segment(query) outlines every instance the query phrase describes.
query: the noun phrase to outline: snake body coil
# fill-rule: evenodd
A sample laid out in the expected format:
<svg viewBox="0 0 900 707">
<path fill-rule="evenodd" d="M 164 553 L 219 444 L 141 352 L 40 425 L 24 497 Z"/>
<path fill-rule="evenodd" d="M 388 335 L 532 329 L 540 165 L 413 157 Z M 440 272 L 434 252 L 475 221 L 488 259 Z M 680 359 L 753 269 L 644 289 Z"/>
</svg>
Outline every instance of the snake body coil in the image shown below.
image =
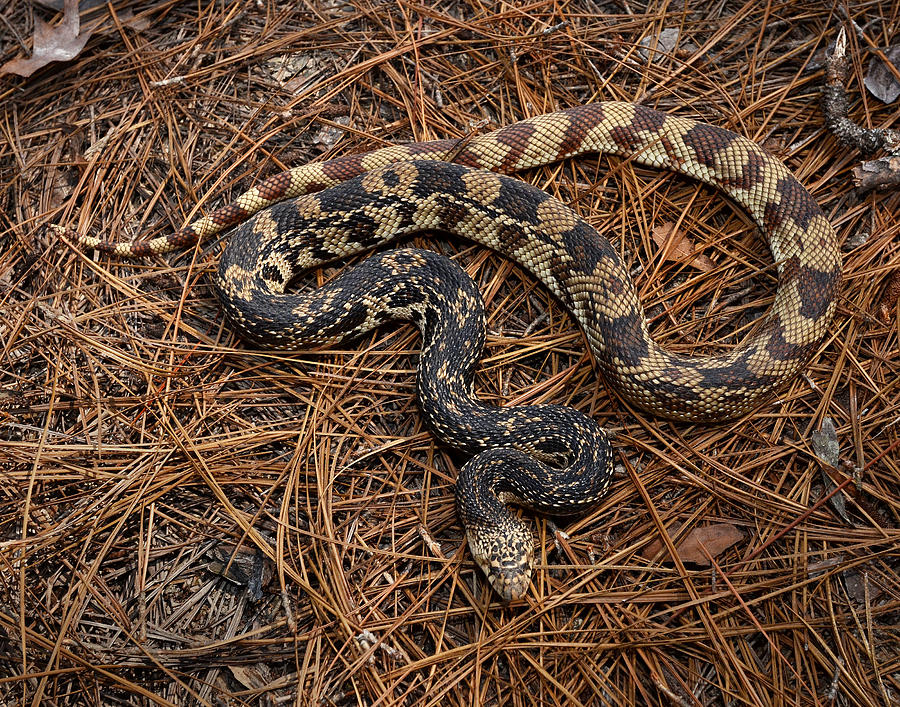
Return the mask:
<svg viewBox="0 0 900 707">
<path fill-rule="evenodd" d="M 481 403 L 474 394 L 473 378 L 485 342 L 485 307 L 475 284 L 460 267 L 447 258 L 427 251 L 404 249 L 376 254 L 322 287 L 302 294 L 283 294 L 284 286 L 294 277 L 299 250 L 309 250 L 315 242 L 321 247 L 322 225 L 315 219 L 304 223 L 293 203 L 284 203 L 237 230 L 229 242 L 214 281 L 229 317 L 243 335 L 264 344 L 297 346 L 338 341 L 359 334 L 389 320 L 412 320 L 422 332 L 423 342 L 417 378 L 418 398 L 426 423 L 440 440 L 475 455 L 462 469 L 457 483 L 457 502 L 473 555 L 498 593 L 507 600 L 522 596 L 530 581 L 533 546 L 530 529 L 504 506 L 512 501 L 546 513 L 565 515 L 582 511 L 596 504 L 608 486 L 612 470 L 612 457 L 606 435 L 596 422 L 571 408 L 549 405 L 495 408 Z M 260 219 L 280 226 L 270 233 L 294 234 L 277 244 L 259 238 Z M 359 222 L 350 216 L 345 225 L 358 233 Z M 255 265 L 255 275 L 237 275 Z"/>
<path fill-rule="evenodd" d="M 840 278 L 840 257 L 834 232 L 811 196 L 783 165 L 752 142 L 729 131 L 631 104 L 610 102 L 583 106 L 522 121 L 466 142 L 444 141 L 397 146 L 301 167 L 272 177 L 231 203 L 171 236 L 124 245 L 76 235 L 84 245 L 129 256 L 166 252 L 256 215 L 240 227 L 223 255 L 216 284 L 229 315 L 244 336 L 275 345 L 332 340 L 376 325 L 389 313 L 420 319 L 428 340 L 428 320 L 410 304 L 394 303 L 390 285 L 373 303 L 370 288 L 345 295 L 326 294 L 313 305 L 284 293 L 284 286 L 301 270 L 381 244 L 404 233 L 426 229 L 444 229 L 491 247 L 529 269 L 563 302 L 583 328 L 596 360 L 611 384 L 628 400 L 659 415 L 690 420 L 731 419 L 752 408 L 800 370 L 815 351 L 833 315 Z M 496 173 L 517 171 L 589 151 L 624 155 L 642 164 L 672 169 L 720 188 L 746 209 L 766 235 L 778 269 L 778 288 L 773 306 L 754 334 L 735 350 L 720 356 L 683 358 L 662 350 L 650 337 L 636 292 L 615 250 L 582 219 L 543 192 Z M 437 417 L 430 417 L 422 373 L 419 390 L 430 426 L 448 443 L 475 450 L 497 442 L 465 439 L 466 415 L 457 416 L 448 427 L 442 419 L 451 408 L 435 394 Z M 493 546 L 474 510 L 460 506 L 471 544 L 490 548 L 480 564 L 502 565 L 520 543 L 506 529 L 507 551 Z M 470 389 L 451 373 L 457 365 L 449 348 L 442 363 L 427 370 L 460 391 L 441 390 L 473 400 Z M 568 479 L 591 494 L 608 483 L 607 459 L 600 459 L 598 481 L 586 485 L 562 472 L 551 482 L 564 489 Z M 487 479 L 516 452 L 501 442 L 498 449 L 481 455 Z M 486 518 L 506 523 L 491 504 L 515 495 L 503 481 L 493 501 L 478 490 Z M 438 291 L 426 297 L 459 325 L 468 313 L 443 306 Z M 560 494 L 556 510 L 580 507 L 574 496 Z M 548 458 L 556 466 L 578 458 L 577 454 L 563 460 Z M 272 203 L 305 194 L 266 210 Z"/>
</svg>

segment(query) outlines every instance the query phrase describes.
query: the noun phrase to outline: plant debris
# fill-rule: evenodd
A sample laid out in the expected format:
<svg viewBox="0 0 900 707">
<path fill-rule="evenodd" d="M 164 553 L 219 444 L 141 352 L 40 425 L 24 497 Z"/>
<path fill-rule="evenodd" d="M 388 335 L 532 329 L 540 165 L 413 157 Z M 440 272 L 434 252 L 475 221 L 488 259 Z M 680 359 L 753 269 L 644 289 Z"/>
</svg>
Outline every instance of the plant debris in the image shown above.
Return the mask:
<svg viewBox="0 0 900 707">
<path fill-rule="evenodd" d="M 91 35 L 91 29 L 81 29 L 79 13 L 78 0 L 65 0 L 63 18 L 57 25 L 48 25 L 38 16 L 34 16 L 34 26 L 32 56 L 25 58 L 18 58 L 10 60 L 0 66 L 0 75 L 11 73 L 24 77 L 29 77 L 36 71 L 53 62 L 63 62 L 71 60 L 81 52 Z"/>
<path fill-rule="evenodd" d="M 864 80 L 864 84 L 871 94 L 886 104 L 893 103 L 900 95 L 900 80 L 898 76 L 900 72 L 900 46 L 893 46 L 882 51 L 884 59 L 877 57 L 870 64 L 868 72 Z"/>
<path fill-rule="evenodd" d="M 667 222 L 652 228 L 652 238 L 667 260 L 688 264 L 704 272 L 708 272 L 714 269 L 715 265 L 708 257 L 696 251 L 695 246 L 687 236 L 677 229 L 673 222 Z"/>
<path fill-rule="evenodd" d="M 711 567 L 711 558 L 717 558 L 729 548 L 745 539 L 746 535 L 731 523 L 718 523 L 691 529 L 684 537 L 678 540 L 675 547 L 678 557 L 683 563 L 700 567 Z M 645 547 L 640 553 L 642 557 L 648 560 L 655 560 L 660 554 L 664 554 L 664 561 L 672 562 L 668 554 L 668 550 L 661 539 L 656 539 Z M 681 526 L 676 524 L 669 530 L 670 536 L 675 536 Z"/>
<path fill-rule="evenodd" d="M 895 267 L 882 296 L 879 302 L 879 314 L 881 318 L 885 323 L 890 324 L 900 321 L 900 311 L 898 311 L 898 303 L 900 303 L 900 267 Z"/>
<path fill-rule="evenodd" d="M 826 80 L 823 90 L 821 103 L 827 127 L 844 145 L 858 150 L 866 157 L 879 150 L 887 151 L 889 157 L 864 162 L 854 169 L 855 184 L 861 192 L 893 186 L 900 184 L 900 131 L 886 128 L 864 128 L 849 118 L 850 106 L 845 86 L 848 75 L 849 63 L 846 34 L 841 27 L 833 52 L 826 60 Z"/>
<path fill-rule="evenodd" d="M 840 466 L 840 446 L 832 417 L 825 416 L 820 427 L 812 433 L 812 441 L 813 449 L 818 457 L 826 466 L 836 469 Z M 847 512 L 845 496 L 839 492 L 830 494 L 828 501 L 846 523 L 853 523 Z M 832 492 L 836 487 L 829 474 L 822 470 L 821 474 L 826 492 Z"/>
</svg>

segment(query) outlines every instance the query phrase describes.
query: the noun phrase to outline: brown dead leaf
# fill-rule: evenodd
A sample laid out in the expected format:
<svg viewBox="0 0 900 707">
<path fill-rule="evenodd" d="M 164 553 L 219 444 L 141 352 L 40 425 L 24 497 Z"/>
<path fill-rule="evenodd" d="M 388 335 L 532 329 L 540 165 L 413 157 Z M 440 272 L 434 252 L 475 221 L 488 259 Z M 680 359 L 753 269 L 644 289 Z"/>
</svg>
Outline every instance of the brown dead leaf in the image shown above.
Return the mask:
<svg viewBox="0 0 900 707">
<path fill-rule="evenodd" d="M 679 557 L 683 563 L 704 567 L 710 566 L 710 562 L 707 556 L 716 557 L 733 545 L 745 538 L 744 533 L 730 523 L 721 523 L 695 528 L 677 543 L 676 548 Z M 660 538 L 652 542 L 640 552 L 641 557 L 648 560 L 653 559 L 666 547 Z M 670 530 L 670 534 L 676 534 L 679 527 L 675 526 Z M 667 552 L 662 561 L 667 561 Z"/>
<path fill-rule="evenodd" d="M 833 420 L 825 415 L 819 429 L 812 432 L 811 439 L 813 450 L 819 459 L 827 466 L 834 468 L 838 468 L 840 464 L 840 446 Z M 852 521 L 847 512 L 845 496 L 841 492 L 829 497 L 829 502 L 845 522 L 852 525 Z M 835 484 L 823 467 L 820 471 L 827 493 L 835 489 Z"/>
<path fill-rule="evenodd" d="M 844 582 L 848 593 L 854 600 L 860 604 L 869 604 L 878 600 L 886 593 L 883 587 L 871 578 L 868 571 L 859 572 L 855 570 L 843 571 Z"/>
<path fill-rule="evenodd" d="M 882 320 L 886 323 L 890 323 L 900 297 L 900 270 L 893 273 L 883 294 L 879 303 L 879 314 Z"/>
<path fill-rule="evenodd" d="M 826 416 L 823 419 L 819 429 L 812 432 L 811 438 L 813 450 L 820 460 L 831 467 L 836 468 L 840 465 L 840 446 L 835 427 L 832 419 Z"/>
<path fill-rule="evenodd" d="M 674 222 L 666 222 L 652 229 L 652 238 L 656 244 L 665 255 L 665 259 L 688 264 L 704 272 L 709 272 L 715 268 L 715 264 L 707 257 L 697 252 L 693 243 L 687 236 L 676 229 Z"/>
<path fill-rule="evenodd" d="M 28 58 L 18 58 L 10 60 L 0 68 L 0 75 L 11 73 L 26 77 L 30 76 L 39 69 L 52 62 L 59 61 L 68 61 L 78 55 L 85 45 L 91 33 L 90 29 L 80 31 L 80 24 L 78 0 L 66 0 L 63 20 L 59 24 L 52 26 L 35 16 L 32 57 Z"/>
<path fill-rule="evenodd" d="M 258 690 L 264 687 L 271 682 L 271 676 L 268 670 L 264 664 L 242 666 L 236 665 L 227 666 L 234 678 L 245 688 L 249 690 Z"/>
<path fill-rule="evenodd" d="M 269 583 L 273 576 L 273 569 L 271 564 L 257 548 L 250 548 L 242 546 L 236 548 L 232 543 L 222 542 L 210 548 L 206 553 L 209 560 L 207 567 L 213 573 L 238 586 L 247 588 L 251 598 L 257 602 L 262 595 L 262 591 Z"/>
</svg>

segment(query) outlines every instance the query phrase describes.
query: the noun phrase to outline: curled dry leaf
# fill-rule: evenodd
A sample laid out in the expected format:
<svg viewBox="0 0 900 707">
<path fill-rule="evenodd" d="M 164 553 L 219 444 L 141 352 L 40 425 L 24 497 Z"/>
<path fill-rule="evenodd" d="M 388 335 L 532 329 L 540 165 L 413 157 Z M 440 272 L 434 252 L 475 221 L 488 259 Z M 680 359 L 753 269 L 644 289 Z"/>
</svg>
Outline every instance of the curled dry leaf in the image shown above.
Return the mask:
<svg viewBox="0 0 900 707">
<path fill-rule="evenodd" d="M 812 432 L 812 443 L 813 449 L 816 454 L 823 462 L 832 467 L 837 467 L 839 463 L 840 452 L 840 448 L 835 427 L 831 418 L 827 416 L 823 418 L 820 428 Z"/>
<path fill-rule="evenodd" d="M 715 264 L 708 258 L 701 253 L 697 253 L 693 242 L 676 228 L 674 222 L 666 222 L 653 228 L 652 233 L 653 240 L 663 253 L 666 259 L 688 264 L 704 272 L 709 272 L 715 268 Z"/>
<path fill-rule="evenodd" d="M 252 599 L 257 602 L 262 595 L 262 590 L 269 584 L 273 577 L 273 566 L 258 549 L 241 546 L 237 548 L 231 543 L 223 542 L 207 550 L 206 554 L 209 559 L 207 567 L 211 572 L 238 586 L 247 588 Z"/>
<path fill-rule="evenodd" d="M 677 554 L 683 563 L 704 567 L 710 566 L 709 557 L 716 557 L 735 544 L 743 540 L 745 536 L 743 532 L 730 523 L 719 523 L 695 528 L 679 541 L 676 547 Z M 640 555 L 647 560 L 653 560 L 665 547 L 663 541 L 659 539 L 653 541 L 642 550 Z M 670 534 L 675 534 L 678 530 L 677 526 L 671 529 Z M 666 552 L 662 561 L 669 561 L 668 553 Z"/>
<path fill-rule="evenodd" d="M 822 421 L 820 428 L 812 432 L 812 442 L 813 450 L 819 459 L 827 466 L 837 468 L 840 462 L 840 446 L 833 420 L 827 416 Z M 844 494 L 838 492 L 829 499 L 830 504 L 846 523 L 852 523 L 847 511 Z M 827 492 L 831 492 L 836 486 L 824 469 L 820 472 Z"/>
<path fill-rule="evenodd" d="M 680 30 L 676 28 L 663 29 L 658 35 L 647 35 L 640 42 L 639 55 L 645 59 L 652 56 L 652 61 L 657 64 L 672 55 L 690 54 L 697 51 L 697 47 L 693 42 L 680 40 Z"/>
<path fill-rule="evenodd" d="M 868 571 L 860 572 L 854 569 L 843 572 L 844 583 L 848 594 L 859 604 L 870 604 L 882 598 L 885 593 L 885 591 L 881 584 L 873 580 Z"/>
<path fill-rule="evenodd" d="M 35 16 L 32 57 L 28 58 L 16 58 L 5 63 L 0 69 L 0 75 L 11 73 L 26 77 L 30 76 L 39 69 L 52 62 L 72 60 L 83 49 L 91 33 L 90 29 L 81 31 L 80 26 L 78 0 L 65 0 L 64 17 L 60 23 L 52 26 Z"/>
<path fill-rule="evenodd" d="M 247 690 L 261 690 L 271 683 L 272 679 L 270 671 L 264 663 L 259 663 L 255 665 L 227 665 L 233 677 Z"/>
<path fill-rule="evenodd" d="M 656 36 L 649 35 L 644 37 L 640 42 L 641 49 L 638 50 L 639 54 L 645 59 L 650 56 L 650 51 L 654 51 L 653 62 L 659 62 L 669 54 L 673 53 L 678 43 L 680 32 L 678 28 L 669 28 L 663 30 Z"/>
<path fill-rule="evenodd" d="M 869 92 L 881 101 L 887 104 L 891 103 L 900 97 L 900 82 L 894 72 L 881 58 L 871 61 L 867 75 L 863 81 Z M 893 66 L 896 70 L 900 70 L 900 45 L 895 45 L 884 50 L 884 56 Z"/>
</svg>

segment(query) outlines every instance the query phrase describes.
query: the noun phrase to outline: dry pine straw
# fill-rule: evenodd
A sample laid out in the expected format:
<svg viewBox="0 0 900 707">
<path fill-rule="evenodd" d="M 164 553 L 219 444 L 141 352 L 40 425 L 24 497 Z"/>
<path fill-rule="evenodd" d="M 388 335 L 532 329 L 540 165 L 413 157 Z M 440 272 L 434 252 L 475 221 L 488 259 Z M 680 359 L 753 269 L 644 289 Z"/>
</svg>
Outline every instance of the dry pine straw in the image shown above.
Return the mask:
<svg viewBox="0 0 900 707">
<path fill-rule="evenodd" d="M 0 368 L 0 697 L 4 703 L 248 703 L 399 704 L 888 704 L 900 695 L 897 458 L 899 406 L 897 305 L 882 300 L 900 251 L 897 193 L 856 197 L 847 176 L 858 158 L 825 133 L 817 106 L 822 50 L 839 20 L 819 2 L 697 2 L 583 2 L 387 4 L 356 2 L 117 3 L 78 59 L 0 85 Z M 439 239 L 430 245 L 455 257 L 478 282 L 490 310 L 490 337 L 477 383 L 482 398 L 496 404 L 552 402 L 577 406 L 617 433 L 619 473 L 603 506 L 554 537 L 554 525 L 538 519 L 539 567 L 528 600 L 508 608 L 496 603 L 465 551 L 451 491 L 461 455 L 434 442 L 421 425 L 413 395 L 418 338 L 409 326 L 387 327 L 338 351 L 256 352 L 233 337 L 210 293 L 207 277 L 222 241 L 169 258 L 133 264 L 71 251 L 41 230 L 50 221 L 124 238 L 168 231 L 287 165 L 411 139 L 458 136 L 485 117 L 495 124 L 600 98 L 636 100 L 737 130 L 774 150 L 815 194 L 844 242 L 846 276 L 834 325 L 807 372 L 747 419 L 714 428 L 668 423 L 629 409 L 596 377 L 580 334 L 556 302 L 515 266 L 467 243 Z M 580 159 L 523 175 L 570 204 L 616 242 L 632 269 L 657 337 L 678 352 L 726 350 L 746 334 L 773 297 L 772 258 L 745 219 L 709 189 L 617 159 Z M 886 1 L 854 3 L 849 13 L 866 34 L 851 34 L 851 116 L 862 124 L 897 127 L 897 111 L 860 93 L 867 44 L 896 44 L 897 8 Z M 705 568 L 644 558 L 639 551 L 655 539 L 670 547 L 692 529 L 729 523 L 743 538 Z M 33 8 L 6 0 L 3 61 L 22 51 L 10 31 L 29 37 Z M 841 447 L 841 467 L 825 469 L 814 456 L 810 434 L 829 416 Z M 691 251 L 664 256 L 653 231 L 669 224 L 715 267 L 694 267 Z M 680 31 L 678 46 L 651 60 L 640 44 L 654 44 L 663 29 Z M 305 280 L 319 284 L 335 271 L 327 268 Z"/>
</svg>

